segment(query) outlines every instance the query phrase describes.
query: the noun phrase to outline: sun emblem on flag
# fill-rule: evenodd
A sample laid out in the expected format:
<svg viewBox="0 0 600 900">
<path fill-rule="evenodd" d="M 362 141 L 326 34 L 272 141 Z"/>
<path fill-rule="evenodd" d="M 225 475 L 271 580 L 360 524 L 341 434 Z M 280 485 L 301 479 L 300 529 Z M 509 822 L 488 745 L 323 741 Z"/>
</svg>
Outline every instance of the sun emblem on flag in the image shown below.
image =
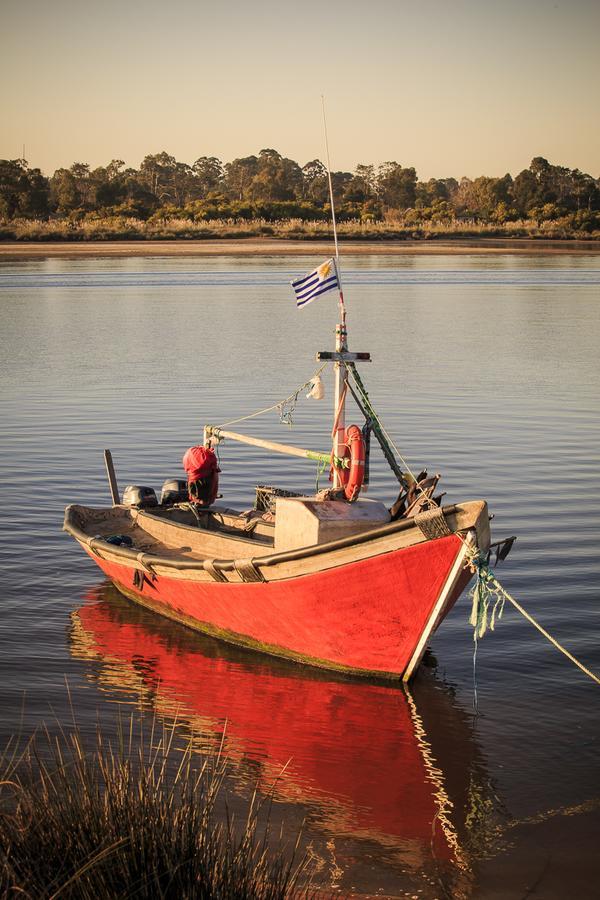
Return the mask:
<svg viewBox="0 0 600 900">
<path fill-rule="evenodd" d="M 327 260 L 318 267 L 316 271 L 317 271 L 318 276 L 321 281 L 327 278 L 331 270 L 331 260 Z"/>
</svg>

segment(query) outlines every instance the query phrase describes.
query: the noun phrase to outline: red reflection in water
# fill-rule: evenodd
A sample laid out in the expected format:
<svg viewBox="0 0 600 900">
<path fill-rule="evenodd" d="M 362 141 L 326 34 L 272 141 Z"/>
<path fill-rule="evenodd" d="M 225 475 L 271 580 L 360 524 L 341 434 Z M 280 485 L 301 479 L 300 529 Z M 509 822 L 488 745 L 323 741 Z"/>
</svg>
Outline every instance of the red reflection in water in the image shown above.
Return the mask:
<svg viewBox="0 0 600 900">
<path fill-rule="evenodd" d="M 270 779 L 287 767 L 275 790 L 281 798 L 319 805 L 324 822 L 337 833 L 369 838 L 388 845 L 420 846 L 440 859 L 456 857 L 456 830 L 450 818 L 450 804 L 438 759 L 432 757 L 429 741 L 413 698 L 399 687 L 345 680 L 247 653 L 198 636 L 131 605 L 105 587 L 74 615 L 72 634 L 73 654 L 106 662 L 111 685 L 128 688 L 128 671 L 154 693 L 160 714 L 176 715 L 219 735 L 225 727 L 228 756 L 257 761 Z M 435 690 L 435 702 L 448 700 L 440 690 Z"/>
</svg>

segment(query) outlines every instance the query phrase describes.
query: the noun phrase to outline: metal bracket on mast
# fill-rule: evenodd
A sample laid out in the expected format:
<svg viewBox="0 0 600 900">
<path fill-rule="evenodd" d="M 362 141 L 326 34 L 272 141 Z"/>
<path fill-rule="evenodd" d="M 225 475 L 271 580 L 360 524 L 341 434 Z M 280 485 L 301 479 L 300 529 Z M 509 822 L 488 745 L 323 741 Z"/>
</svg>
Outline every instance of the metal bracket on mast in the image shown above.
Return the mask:
<svg viewBox="0 0 600 900">
<path fill-rule="evenodd" d="M 346 350 L 333 352 L 331 351 L 321 351 L 316 354 L 316 360 L 321 361 L 346 362 L 352 362 L 371 361 L 370 353 L 366 352 L 350 352 Z"/>
</svg>

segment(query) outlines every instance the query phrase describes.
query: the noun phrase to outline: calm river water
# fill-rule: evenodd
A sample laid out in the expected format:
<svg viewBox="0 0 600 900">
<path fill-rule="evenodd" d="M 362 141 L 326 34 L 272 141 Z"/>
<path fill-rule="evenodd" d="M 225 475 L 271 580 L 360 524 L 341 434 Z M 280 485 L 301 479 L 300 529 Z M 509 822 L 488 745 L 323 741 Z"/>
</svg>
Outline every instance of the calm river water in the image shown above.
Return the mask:
<svg viewBox="0 0 600 900">
<path fill-rule="evenodd" d="M 463 597 L 432 643 L 431 667 L 405 695 L 399 688 L 340 680 L 222 646 L 134 607 L 110 588 L 94 565 L 61 530 L 63 509 L 68 502 L 108 503 L 101 449 L 111 447 L 120 483 L 159 485 L 169 476 L 182 477 L 181 455 L 201 439 L 203 423 L 221 424 L 278 401 L 315 372 L 314 351 L 332 348 L 337 303 L 331 293 L 298 313 L 287 281 L 321 261 L 314 258 L 46 259 L 0 263 L 2 583 L 0 626 L 0 742 L 19 730 L 26 737 L 43 720 L 53 729 L 71 718 L 67 688 L 81 729 L 93 731 L 97 718 L 110 731 L 122 706 L 169 721 L 212 742 L 225 731 L 233 799 L 247 797 L 257 778 L 265 790 L 288 764 L 275 788 L 276 816 L 296 827 L 301 821 L 323 883 L 338 891 L 392 896 L 597 897 L 600 880 L 600 690 L 544 640 L 512 607 L 479 645 L 475 673 L 468 598 Z M 600 256 L 346 257 L 344 265 L 351 349 L 371 351 L 373 362 L 362 368 L 374 404 L 412 468 L 441 472 L 447 502 L 484 497 L 490 505 L 496 537 L 519 535 L 512 554 L 496 571 L 506 588 L 589 668 L 600 673 L 600 365 Z M 225 502 L 248 508 L 257 482 L 314 490 L 314 464 L 225 444 L 220 452 Z M 292 431 L 273 414 L 239 425 L 240 430 L 326 450 L 331 404 L 331 379 L 325 403 L 299 399 Z M 375 452 L 370 496 L 392 501 L 395 482 Z"/>
</svg>

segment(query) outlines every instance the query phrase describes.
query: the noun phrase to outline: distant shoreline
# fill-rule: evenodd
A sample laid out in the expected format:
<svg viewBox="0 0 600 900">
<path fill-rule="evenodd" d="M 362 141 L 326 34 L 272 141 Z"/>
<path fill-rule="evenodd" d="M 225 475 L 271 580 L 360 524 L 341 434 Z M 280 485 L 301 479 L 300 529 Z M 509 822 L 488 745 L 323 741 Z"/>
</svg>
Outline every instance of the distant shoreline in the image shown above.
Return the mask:
<svg viewBox="0 0 600 900">
<path fill-rule="evenodd" d="M 333 254 L 333 241 L 320 240 L 297 240 L 249 237 L 240 239 L 180 240 L 104 241 L 42 242 L 0 241 L 0 258 L 7 259 L 79 257 L 210 256 L 327 256 Z M 340 240 L 343 255 L 458 255 L 479 254 L 562 255 L 566 254 L 595 255 L 600 253 L 600 241 L 562 240 L 516 238 L 510 239 L 496 238 L 403 240 Z"/>
</svg>

